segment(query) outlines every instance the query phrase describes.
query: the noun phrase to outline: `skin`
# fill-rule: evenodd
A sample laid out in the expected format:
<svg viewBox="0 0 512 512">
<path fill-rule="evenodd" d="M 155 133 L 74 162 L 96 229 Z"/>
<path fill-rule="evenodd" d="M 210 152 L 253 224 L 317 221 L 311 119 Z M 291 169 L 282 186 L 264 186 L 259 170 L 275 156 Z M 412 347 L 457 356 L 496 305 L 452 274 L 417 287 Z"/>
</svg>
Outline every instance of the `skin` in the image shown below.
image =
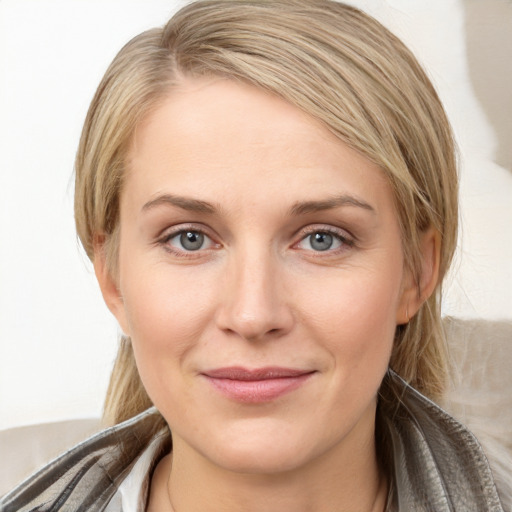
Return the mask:
<svg viewBox="0 0 512 512">
<path fill-rule="evenodd" d="M 106 302 L 133 343 L 138 369 L 149 395 L 167 421 L 173 433 L 173 453 L 160 461 L 151 483 L 149 510 L 202 511 L 282 511 L 384 510 L 387 482 L 378 472 L 374 440 L 376 394 L 389 363 L 395 328 L 415 313 L 436 282 L 438 238 L 430 229 L 423 236 L 424 262 L 421 293 L 404 266 L 400 232 L 391 189 L 381 169 L 338 140 L 321 125 L 281 99 L 250 86 L 222 79 L 186 79 L 138 126 L 128 157 L 128 170 L 121 196 L 118 276 L 108 275 L 101 245 L 97 244 L 95 268 Z M 241 403 L 218 392 L 202 374 L 205 370 L 229 366 L 302 368 L 313 373 L 298 389 L 265 403 Z M 185 250 L 179 234 L 186 230 L 204 234 L 204 243 L 197 251 Z M 332 246 L 319 252 L 312 235 L 332 234 Z"/>
</svg>

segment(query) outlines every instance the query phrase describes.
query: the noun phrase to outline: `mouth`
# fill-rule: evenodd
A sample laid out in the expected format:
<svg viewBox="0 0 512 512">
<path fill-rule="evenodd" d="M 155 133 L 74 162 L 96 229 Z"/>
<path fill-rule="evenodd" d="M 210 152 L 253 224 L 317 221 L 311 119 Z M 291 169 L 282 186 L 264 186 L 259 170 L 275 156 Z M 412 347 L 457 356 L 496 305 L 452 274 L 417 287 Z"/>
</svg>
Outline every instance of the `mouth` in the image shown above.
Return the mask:
<svg viewBox="0 0 512 512">
<path fill-rule="evenodd" d="M 302 386 L 316 371 L 278 367 L 270 367 L 251 369 L 240 367 L 225 367 L 206 371 L 201 374 L 211 384 L 214 389 L 231 400 L 244 403 L 260 403 L 269 402 L 297 389 Z"/>
</svg>

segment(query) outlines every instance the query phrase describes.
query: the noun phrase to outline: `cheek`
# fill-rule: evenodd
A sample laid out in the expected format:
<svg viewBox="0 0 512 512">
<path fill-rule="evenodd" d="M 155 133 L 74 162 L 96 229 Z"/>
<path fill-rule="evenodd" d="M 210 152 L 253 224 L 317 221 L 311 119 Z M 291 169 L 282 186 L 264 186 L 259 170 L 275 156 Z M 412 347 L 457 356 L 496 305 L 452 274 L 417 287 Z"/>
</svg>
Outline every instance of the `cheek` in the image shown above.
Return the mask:
<svg viewBox="0 0 512 512">
<path fill-rule="evenodd" d="M 385 273 L 368 271 L 362 272 L 352 272 L 335 279 L 326 280 L 322 293 L 317 293 L 309 297 L 307 310 L 304 310 L 308 317 L 304 324 L 321 333 L 326 349 L 331 353 L 336 365 L 350 366 L 354 369 L 360 367 L 383 366 L 388 364 L 396 327 L 396 311 L 399 300 L 401 271 L 392 267 Z"/>
<path fill-rule="evenodd" d="M 126 334 L 131 337 L 138 369 L 147 391 L 156 405 L 159 401 L 158 396 L 171 386 L 182 386 L 178 379 L 180 367 L 192 351 L 197 349 L 202 339 L 201 335 L 212 317 L 210 309 L 213 302 L 210 291 L 216 287 L 205 285 L 206 276 L 200 276 L 197 269 L 182 267 L 177 270 L 164 263 L 139 265 L 136 257 L 132 257 L 122 270 L 121 279 L 121 291 L 123 295 L 125 314 L 129 330 Z"/>
<path fill-rule="evenodd" d="M 216 279 L 211 272 L 202 272 L 197 267 L 169 265 L 164 257 L 151 259 L 144 255 L 138 256 L 132 253 L 121 268 L 121 292 L 123 297 L 127 322 L 132 338 L 143 340 L 145 344 L 182 346 L 194 331 L 199 331 L 212 301 L 209 294 L 213 287 L 211 281 Z"/>
</svg>

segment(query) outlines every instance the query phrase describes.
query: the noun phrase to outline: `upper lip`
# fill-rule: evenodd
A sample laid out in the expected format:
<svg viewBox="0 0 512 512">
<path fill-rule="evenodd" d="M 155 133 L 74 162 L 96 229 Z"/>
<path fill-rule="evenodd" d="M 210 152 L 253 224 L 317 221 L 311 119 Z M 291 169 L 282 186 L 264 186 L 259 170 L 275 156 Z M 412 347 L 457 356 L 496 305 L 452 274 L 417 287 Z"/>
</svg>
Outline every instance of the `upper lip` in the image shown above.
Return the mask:
<svg viewBox="0 0 512 512">
<path fill-rule="evenodd" d="M 223 368 L 218 368 L 201 372 L 205 375 L 212 378 L 225 379 L 244 381 L 253 381 L 296 377 L 314 372 L 311 370 L 281 367 L 266 367 L 250 369 L 242 367 L 225 367 Z"/>
</svg>

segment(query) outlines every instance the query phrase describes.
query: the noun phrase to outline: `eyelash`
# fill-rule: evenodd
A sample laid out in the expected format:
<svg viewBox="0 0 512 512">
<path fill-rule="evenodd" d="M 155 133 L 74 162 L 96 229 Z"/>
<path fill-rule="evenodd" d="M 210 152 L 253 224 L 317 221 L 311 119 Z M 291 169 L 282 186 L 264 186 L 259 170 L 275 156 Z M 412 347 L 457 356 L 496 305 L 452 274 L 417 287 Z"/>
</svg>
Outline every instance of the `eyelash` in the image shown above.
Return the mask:
<svg viewBox="0 0 512 512">
<path fill-rule="evenodd" d="M 315 234 L 327 234 L 333 236 L 341 245 L 339 248 L 322 250 L 304 249 L 317 257 L 323 257 L 336 255 L 355 246 L 355 240 L 344 231 L 333 227 L 324 225 L 322 226 L 311 226 L 298 232 L 299 241 L 293 244 L 292 248 L 295 248 L 309 237 Z M 211 245 L 219 247 L 221 244 L 215 242 L 212 236 L 209 235 L 205 229 L 194 225 L 181 225 L 170 232 L 168 232 L 157 240 L 157 244 L 161 245 L 168 252 L 181 258 L 196 258 L 204 255 L 205 251 L 210 251 L 211 247 L 206 249 L 190 250 L 183 250 L 177 249 L 170 244 L 171 240 L 185 233 L 190 232 L 202 235 L 210 240 Z"/>
<path fill-rule="evenodd" d="M 334 249 L 327 249 L 323 251 L 311 249 L 307 251 L 311 253 L 316 257 L 325 257 L 337 255 L 355 246 L 355 242 L 354 238 L 348 235 L 346 231 L 331 226 L 319 225 L 314 226 L 310 226 L 299 232 L 300 240 L 294 244 L 295 248 L 309 237 L 315 234 L 327 234 L 332 236 L 342 245 L 338 248 Z"/>
<path fill-rule="evenodd" d="M 183 250 L 177 249 L 170 244 L 171 240 L 185 233 L 190 232 L 202 235 L 211 241 L 211 246 L 221 246 L 214 241 L 212 236 L 210 236 L 204 228 L 199 227 L 196 225 L 181 225 L 174 230 L 164 233 L 166 234 L 157 240 L 157 244 L 161 245 L 166 251 L 180 258 L 195 258 L 203 256 L 205 251 L 211 250 L 211 248 L 205 249 L 199 249 L 195 251 L 189 250 Z"/>
</svg>

